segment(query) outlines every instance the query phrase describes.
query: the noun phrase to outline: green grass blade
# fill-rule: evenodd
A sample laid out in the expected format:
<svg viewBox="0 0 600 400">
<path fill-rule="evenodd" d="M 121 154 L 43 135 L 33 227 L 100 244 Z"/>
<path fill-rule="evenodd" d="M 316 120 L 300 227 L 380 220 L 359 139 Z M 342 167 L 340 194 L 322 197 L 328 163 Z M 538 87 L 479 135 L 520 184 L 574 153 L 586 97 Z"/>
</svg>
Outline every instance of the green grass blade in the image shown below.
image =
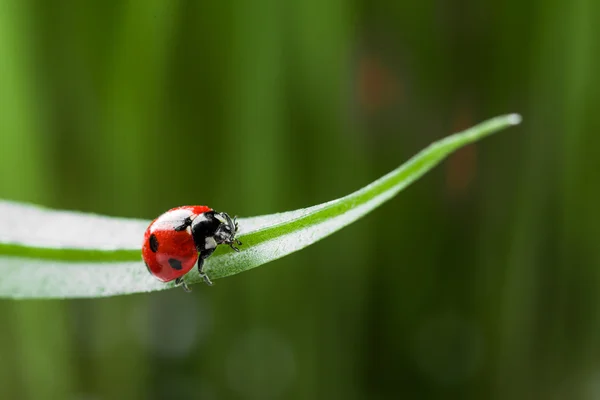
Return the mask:
<svg viewBox="0 0 600 400">
<path fill-rule="evenodd" d="M 140 257 L 141 238 L 149 221 L 107 217 L 88 214 L 51 210 L 9 202 L 0 202 L 0 297 L 23 298 L 53 298 L 98 297 L 160 290 L 173 287 L 173 283 L 163 284 L 149 275 Z M 245 243 L 238 254 L 222 245 L 204 266 L 211 279 L 218 279 L 245 271 L 299 250 L 331 234 L 362 217 L 395 195 L 457 149 L 507 127 L 520 123 L 520 116 L 513 114 L 494 118 L 432 144 L 398 168 L 363 188 L 345 197 L 315 206 L 294 211 L 258 217 L 240 219 L 240 239 Z M 186 276 L 187 283 L 201 282 L 200 277 L 195 269 Z"/>
</svg>

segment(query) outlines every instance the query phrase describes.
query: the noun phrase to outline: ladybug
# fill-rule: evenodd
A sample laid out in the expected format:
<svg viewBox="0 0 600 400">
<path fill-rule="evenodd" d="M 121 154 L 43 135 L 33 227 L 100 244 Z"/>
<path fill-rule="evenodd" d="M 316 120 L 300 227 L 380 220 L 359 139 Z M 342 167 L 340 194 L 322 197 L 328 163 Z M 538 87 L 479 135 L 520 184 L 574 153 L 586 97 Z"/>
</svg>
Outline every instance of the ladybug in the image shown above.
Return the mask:
<svg viewBox="0 0 600 400">
<path fill-rule="evenodd" d="M 204 260 L 210 256 L 220 244 L 227 244 L 234 250 L 240 252 L 233 244 L 242 245 L 235 237 L 239 228 L 235 217 L 233 219 L 226 213 L 216 211 L 206 206 L 182 206 L 170 210 L 161 215 L 150 224 L 145 232 L 142 250 L 142 256 L 148 270 L 153 276 L 164 282 L 175 280 L 177 285 L 181 285 L 185 291 L 190 291 L 182 277 L 191 270 L 197 262 L 198 270 L 200 275 L 209 286 L 213 284 L 203 269 Z"/>
</svg>

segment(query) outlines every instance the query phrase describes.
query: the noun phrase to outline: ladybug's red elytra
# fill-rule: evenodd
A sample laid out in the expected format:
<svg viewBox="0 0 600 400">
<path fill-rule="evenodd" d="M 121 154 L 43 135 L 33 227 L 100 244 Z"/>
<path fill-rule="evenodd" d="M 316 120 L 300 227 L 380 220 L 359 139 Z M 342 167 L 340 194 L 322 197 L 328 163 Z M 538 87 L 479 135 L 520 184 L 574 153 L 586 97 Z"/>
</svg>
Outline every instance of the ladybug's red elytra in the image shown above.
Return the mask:
<svg viewBox="0 0 600 400">
<path fill-rule="evenodd" d="M 216 211 L 206 206 L 182 206 L 170 210 L 161 215 L 150 224 L 145 232 L 142 250 L 142 257 L 150 273 L 158 279 L 164 282 L 175 280 L 177 285 L 182 285 L 185 291 L 190 291 L 182 277 L 189 272 L 197 262 L 198 271 L 208 285 L 213 285 L 203 269 L 204 260 L 211 255 L 219 244 L 226 244 L 236 251 L 240 250 L 233 244 L 242 245 L 240 241 L 235 238 L 238 228 L 236 218 L 232 218 L 226 213 Z"/>
</svg>

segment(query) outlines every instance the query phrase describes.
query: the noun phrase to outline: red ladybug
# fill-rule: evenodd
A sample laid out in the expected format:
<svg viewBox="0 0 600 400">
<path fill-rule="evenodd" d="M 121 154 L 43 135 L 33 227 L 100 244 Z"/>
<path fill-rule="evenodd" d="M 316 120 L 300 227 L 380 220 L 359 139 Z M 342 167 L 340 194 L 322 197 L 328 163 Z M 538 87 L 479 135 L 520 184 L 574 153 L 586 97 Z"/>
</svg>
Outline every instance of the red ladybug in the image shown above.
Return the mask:
<svg viewBox="0 0 600 400">
<path fill-rule="evenodd" d="M 165 282 L 176 280 L 176 284 L 182 285 L 185 290 L 189 290 L 183 279 L 184 275 L 191 270 L 196 262 L 200 275 L 208 285 L 212 285 L 211 279 L 202 271 L 204 260 L 211 255 L 219 244 L 226 244 L 236 251 L 240 250 L 234 246 L 234 243 L 243 244 L 235 238 L 238 228 L 236 219 L 223 212 L 217 212 L 206 206 L 182 206 L 170 210 L 161 215 L 150 224 L 145 233 L 142 251 L 142 256 L 149 272 L 158 279 Z"/>
</svg>

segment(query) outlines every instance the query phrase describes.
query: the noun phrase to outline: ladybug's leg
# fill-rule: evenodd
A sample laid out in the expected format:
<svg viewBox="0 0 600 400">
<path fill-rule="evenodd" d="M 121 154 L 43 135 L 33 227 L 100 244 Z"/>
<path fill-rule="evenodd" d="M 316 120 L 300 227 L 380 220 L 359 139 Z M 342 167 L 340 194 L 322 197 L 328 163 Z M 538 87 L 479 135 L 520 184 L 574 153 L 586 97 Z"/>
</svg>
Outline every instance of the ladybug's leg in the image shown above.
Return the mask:
<svg viewBox="0 0 600 400">
<path fill-rule="evenodd" d="M 210 256 L 215 250 L 215 248 L 210 248 L 212 249 L 208 249 L 200 251 L 200 255 L 198 261 L 198 271 L 200 275 L 204 280 L 207 285 L 212 286 L 213 284 L 209 277 L 207 275 L 203 270 L 204 260 Z"/>
<path fill-rule="evenodd" d="M 187 285 L 184 280 L 183 277 L 180 277 L 176 279 L 175 284 L 179 286 L 180 285 L 181 285 L 184 291 L 189 293 L 191 290 Z"/>
</svg>

